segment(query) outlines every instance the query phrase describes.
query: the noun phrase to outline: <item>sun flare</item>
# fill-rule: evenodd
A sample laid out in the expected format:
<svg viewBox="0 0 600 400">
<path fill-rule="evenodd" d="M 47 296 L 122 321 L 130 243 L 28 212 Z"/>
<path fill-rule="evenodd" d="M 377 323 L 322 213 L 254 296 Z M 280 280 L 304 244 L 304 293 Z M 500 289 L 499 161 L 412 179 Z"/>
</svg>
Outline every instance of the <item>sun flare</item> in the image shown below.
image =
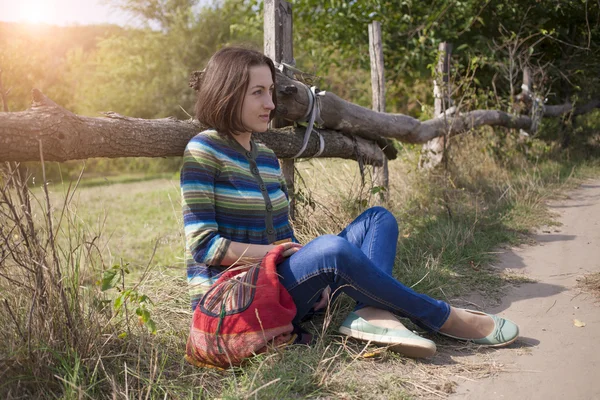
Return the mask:
<svg viewBox="0 0 600 400">
<path fill-rule="evenodd" d="M 47 0 L 21 0 L 18 5 L 19 9 L 20 19 L 26 22 L 34 24 L 45 22 L 46 23 L 52 23 L 51 2 Z"/>
</svg>

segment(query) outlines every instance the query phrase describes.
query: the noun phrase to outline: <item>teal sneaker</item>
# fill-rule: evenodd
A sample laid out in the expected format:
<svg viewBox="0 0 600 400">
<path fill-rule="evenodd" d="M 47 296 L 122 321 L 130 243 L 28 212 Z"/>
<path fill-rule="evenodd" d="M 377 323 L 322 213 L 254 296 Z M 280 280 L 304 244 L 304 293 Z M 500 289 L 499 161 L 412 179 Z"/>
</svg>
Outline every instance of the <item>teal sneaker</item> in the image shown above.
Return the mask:
<svg viewBox="0 0 600 400">
<path fill-rule="evenodd" d="M 435 354 L 436 350 L 436 346 L 433 341 L 423 338 L 408 329 L 404 330 L 396 330 L 377 326 L 370 323 L 353 312 L 351 312 L 340 327 L 339 332 L 350 337 L 386 346 L 391 350 L 402 354 L 412 358 L 420 358 L 429 357 Z"/>
<path fill-rule="evenodd" d="M 492 318 L 495 325 L 493 331 L 486 337 L 478 339 L 470 339 L 458 337 L 438 331 L 439 334 L 455 339 L 474 343 L 478 345 L 489 347 L 503 347 L 511 344 L 519 337 L 519 328 L 515 323 L 507 319 L 500 317 L 499 316 L 478 311 L 465 309 L 467 311 L 475 314 L 486 315 Z"/>
</svg>

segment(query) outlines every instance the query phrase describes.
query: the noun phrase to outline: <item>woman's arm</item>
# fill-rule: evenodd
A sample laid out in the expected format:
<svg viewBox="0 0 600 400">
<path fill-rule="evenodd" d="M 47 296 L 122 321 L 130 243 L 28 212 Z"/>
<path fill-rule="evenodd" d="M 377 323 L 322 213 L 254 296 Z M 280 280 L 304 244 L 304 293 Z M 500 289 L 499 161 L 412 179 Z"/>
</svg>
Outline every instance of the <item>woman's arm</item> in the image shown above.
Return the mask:
<svg viewBox="0 0 600 400">
<path fill-rule="evenodd" d="M 249 244 L 231 241 L 221 262 L 223 266 L 250 264 L 260 262 L 262 259 L 268 252 L 276 247 L 276 245 L 269 245 Z"/>
<path fill-rule="evenodd" d="M 302 247 L 301 244 L 289 242 L 276 245 L 266 245 L 250 244 L 235 242 L 231 242 L 222 260 L 221 265 L 225 266 L 251 264 L 260 262 L 267 253 L 278 246 L 284 246 L 285 250 L 282 255 L 285 257 L 289 257 Z"/>
<path fill-rule="evenodd" d="M 221 261 L 230 245 L 230 240 L 219 235 L 215 211 L 215 180 L 220 173 L 221 163 L 210 142 L 205 138 L 198 136 L 189 142 L 184 153 L 181 175 L 181 186 L 184 230 L 186 238 L 186 244 L 190 253 L 196 262 L 208 265 L 222 265 Z"/>
</svg>

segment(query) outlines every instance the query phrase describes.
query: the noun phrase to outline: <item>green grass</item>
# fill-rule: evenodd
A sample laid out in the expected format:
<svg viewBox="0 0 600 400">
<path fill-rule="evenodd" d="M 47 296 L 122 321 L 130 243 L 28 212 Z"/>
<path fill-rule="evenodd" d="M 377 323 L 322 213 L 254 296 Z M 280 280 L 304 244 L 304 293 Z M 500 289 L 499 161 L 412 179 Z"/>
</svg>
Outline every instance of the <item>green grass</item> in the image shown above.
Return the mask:
<svg viewBox="0 0 600 400">
<path fill-rule="evenodd" d="M 159 179 L 177 179 L 177 174 L 169 172 L 164 173 L 144 174 L 125 174 L 113 176 L 107 176 L 91 178 L 87 178 L 81 181 L 79 187 L 84 188 L 103 186 L 108 186 L 116 184 L 124 184 L 142 182 L 151 181 Z"/>
<path fill-rule="evenodd" d="M 178 179 L 170 174 L 170 178 L 146 179 L 142 176 L 128 176 L 122 179 L 99 180 L 95 178 L 89 181 L 82 181 L 71 202 L 72 209 L 84 226 L 96 235 L 97 243 L 107 265 L 118 264 L 122 260 L 128 263 L 135 269 L 140 269 L 148 263 L 156 245 L 156 250 L 152 265 L 182 268 L 184 243 Z M 49 186 L 54 204 L 62 204 L 67 188 L 59 183 Z"/>
<path fill-rule="evenodd" d="M 68 204 L 68 225 L 57 230 L 64 260 L 76 249 L 91 249 L 97 268 L 85 268 L 83 261 L 71 277 L 73 290 L 90 295 L 81 297 L 83 313 L 99 323 L 83 336 L 90 339 L 86 348 L 44 342 L 38 350 L 47 351 L 44 366 L 37 366 L 42 381 L 37 382 L 20 345 L 19 336 L 9 315 L 0 316 L 4 329 L 0 354 L 8 355 L 0 363 L 10 363 L 12 374 L 0 383 L 0 394 L 15 396 L 19 393 L 68 399 L 126 397 L 161 398 L 285 399 L 293 398 L 406 399 L 423 395 L 443 397 L 453 390 L 453 375 L 478 377 L 494 366 L 487 363 L 464 365 L 449 346 L 443 346 L 432 360 L 416 361 L 385 351 L 365 359 L 362 355 L 374 349 L 338 336 L 335 330 L 352 304 L 342 295 L 330 322 L 308 327 L 320 336 L 314 347 L 299 346 L 255 357 L 239 370 L 222 372 L 195 368 L 182 361 L 191 317 L 182 257 L 184 243 L 177 176 L 149 180 L 141 175 L 83 180 Z M 489 150 L 489 133 L 455 140 L 447 168 L 428 173 L 416 169 L 418 153 L 409 147 L 401 151 L 399 159 L 390 163 L 389 209 L 398 217 L 401 234 L 394 273 L 402 281 L 416 290 L 450 302 L 477 290 L 497 299 L 507 285 L 528 283 L 528 278 L 492 269 L 498 247 L 523 243 L 534 228 L 555 223 L 545 204 L 585 179 L 600 176 L 598 162 L 574 159 L 572 154 L 562 154 L 541 145 L 525 154 L 515 145 L 509 158 L 500 158 Z M 317 159 L 298 162 L 298 218 L 294 223 L 298 238 L 304 243 L 320 234 L 337 232 L 368 205 L 376 204 L 377 196 L 372 194 L 369 169 L 363 181 L 355 162 Z M 133 313 L 134 304 L 129 304 L 129 313 L 117 312 L 106 302 L 131 287 L 152 299 L 151 313 L 159 330 L 152 336 Z M 101 279 L 102 269 L 128 262 L 131 272 L 116 289 L 101 293 L 95 282 Z M 57 220 L 68 187 L 55 183 L 48 187 Z M 16 306 L 20 291 L 0 280 L 3 296 Z M 39 217 L 44 215 L 44 201 L 38 201 Z M 34 189 L 35 198 L 43 198 L 40 189 Z M 479 352 L 474 347 L 461 352 Z"/>
</svg>

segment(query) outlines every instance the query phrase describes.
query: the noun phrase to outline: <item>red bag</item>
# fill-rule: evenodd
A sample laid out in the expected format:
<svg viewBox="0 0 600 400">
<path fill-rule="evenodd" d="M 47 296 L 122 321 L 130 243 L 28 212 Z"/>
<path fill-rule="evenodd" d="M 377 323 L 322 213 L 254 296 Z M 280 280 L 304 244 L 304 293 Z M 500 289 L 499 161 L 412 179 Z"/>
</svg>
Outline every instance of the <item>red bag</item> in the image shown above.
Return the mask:
<svg viewBox="0 0 600 400">
<path fill-rule="evenodd" d="M 279 281 L 275 266 L 283 260 L 284 246 L 277 246 L 264 257 L 261 264 L 242 271 L 238 270 L 225 272 L 201 299 L 194 312 L 185 358 L 190 363 L 197 366 L 209 366 L 223 368 L 238 366 L 246 359 L 256 354 L 266 351 L 269 346 L 279 346 L 291 343 L 295 340 L 292 321 L 296 314 L 296 307 L 291 296 Z"/>
</svg>

